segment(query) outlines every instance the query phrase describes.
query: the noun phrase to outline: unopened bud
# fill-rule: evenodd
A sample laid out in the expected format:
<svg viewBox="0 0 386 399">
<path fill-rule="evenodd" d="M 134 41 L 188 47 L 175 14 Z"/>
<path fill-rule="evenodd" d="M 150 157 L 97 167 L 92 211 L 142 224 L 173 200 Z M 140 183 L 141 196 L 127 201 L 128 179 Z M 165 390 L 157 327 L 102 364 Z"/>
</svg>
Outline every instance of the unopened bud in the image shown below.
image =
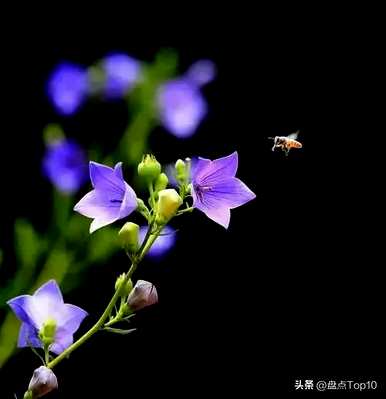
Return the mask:
<svg viewBox="0 0 386 399">
<path fill-rule="evenodd" d="M 115 283 L 115 289 L 116 291 L 120 288 L 123 283 L 124 285 L 124 287 L 123 287 L 121 292 L 122 296 L 126 296 L 131 292 L 133 288 L 133 284 L 130 278 L 127 282 L 124 282 L 124 281 L 126 277 L 124 273 L 117 278 L 117 279 Z"/>
<path fill-rule="evenodd" d="M 42 397 L 53 390 L 58 388 L 57 378 L 56 377 L 52 370 L 44 366 L 42 366 L 35 370 L 29 384 L 28 391 L 26 395 L 30 392 L 33 399 Z"/>
<path fill-rule="evenodd" d="M 148 306 L 152 305 L 158 302 L 158 296 L 157 291 L 155 287 L 152 283 L 142 280 L 138 280 L 135 285 L 128 298 L 127 304 L 132 311 L 136 311 Z"/>
<path fill-rule="evenodd" d="M 161 190 L 158 194 L 157 211 L 156 222 L 159 224 L 164 224 L 173 217 L 183 202 L 179 194 L 173 189 L 167 189 Z"/>
<path fill-rule="evenodd" d="M 147 183 L 151 183 L 155 181 L 157 179 L 161 172 L 161 166 L 160 164 L 153 155 L 145 155 L 142 160 L 142 161 L 138 166 L 138 173 L 141 178 Z"/>
<path fill-rule="evenodd" d="M 178 159 L 175 165 L 175 169 L 176 173 L 175 175 L 178 182 L 181 183 L 185 182 L 187 178 L 186 169 L 186 165 L 184 161 L 180 159 Z"/>
<path fill-rule="evenodd" d="M 135 253 L 138 250 L 139 246 L 139 227 L 137 224 L 130 222 L 126 222 L 120 230 L 118 234 L 119 239 L 122 247 L 127 251 L 131 253 Z"/>
<path fill-rule="evenodd" d="M 155 191 L 157 192 L 163 190 L 167 187 L 169 181 L 167 176 L 165 173 L 161 173 L 158 177 L 155 183 Z"/>
</svg>

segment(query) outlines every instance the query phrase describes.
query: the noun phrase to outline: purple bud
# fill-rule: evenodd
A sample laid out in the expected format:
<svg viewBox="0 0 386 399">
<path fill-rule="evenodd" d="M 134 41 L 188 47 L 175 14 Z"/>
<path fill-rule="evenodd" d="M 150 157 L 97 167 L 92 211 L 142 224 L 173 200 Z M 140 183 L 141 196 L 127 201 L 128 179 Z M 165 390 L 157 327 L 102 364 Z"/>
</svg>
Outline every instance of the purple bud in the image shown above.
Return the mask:
<svg viewBox="0 0 386 399">
<path fill-rule="evenodd" d="M 57 378 L 56 377 L 52 370 L 44 366 L 41 366 L 33 372 L 33 375 L 30 381 L 28 389 L 32 392 L 32 398 L 39 398 L 45 395 L 53 390 L 58 388 Z"/>
<path fill-rule="evenodd" d="M 142 280 L 138 280 L 133 289 L 129 294 L 127 303 L 132 311 L 136 311 L 148 306 L 152 305 L 158 302 L 158 296 L 157 291 L 155 287 L 152 283 Z"/>
</svg>

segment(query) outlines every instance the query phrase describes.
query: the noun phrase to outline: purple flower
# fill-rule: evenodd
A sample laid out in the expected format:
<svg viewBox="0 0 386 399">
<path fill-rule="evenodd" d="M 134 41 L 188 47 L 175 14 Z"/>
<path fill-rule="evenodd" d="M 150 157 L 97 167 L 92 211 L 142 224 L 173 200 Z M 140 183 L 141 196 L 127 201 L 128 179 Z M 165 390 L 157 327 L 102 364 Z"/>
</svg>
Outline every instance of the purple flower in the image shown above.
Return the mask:
<svg viewBox="0 0 386 399">
<path fill-rule="evenodd" d="M 143 308 L 154 304 L 158 302 L 158 296 L 157 291 L 155 287 L 152 283 L 142 280 L 138 280 L 129 295 L 127 301 L 129 308 L 133 311 L 137 311 Z"/>
<path fill-rule="evenodd" d="M 207 113 L 207 104 L 198 87 L 188 79 L 181 78 L 174 80 L 168 81 L 160 87 L 158 94 L 158 103 L 161 122 L 168 131 L 177 137 L 181 138 L 185 138 L 194 134 L 200 123 Z"/>
<path fill-rule="evenodd" d="M 238 155 L 236 151 L 233 154 L 213 161 L 199 157 L 194 171 L 192 175 L 192 184 L 193 206 L 205 213 L 208 217 L 228 229 L 230 218 L 230 209 L 238 207 L 255 198 L 255 195 L 242 181 L 235 177 L 238 166 Z"/>
<path fill-rule="evenodd" d="M 87 163 L 85 154 L 79 145 L 73 140 L 60 139 L 49 143 L 43 160 L 43 171 L 45 175 L 58 190 L 64 193 L 72 194 L 80 188 L 87 179 Z"/>
<path fill-rule="evenodd" d="M 76 112 L 85 99 L 88 91 L 88 77 L 86 69 L 74 64 L 66 62 L 57 66 L 49 78 L 47 88 L 47 92 L 50 99 L 57 112 L 63 115 L 70 115 Z"/>
<path fill-rule="evenodd" d="M 105 74 L 105 85 L 104 89 L 105 93 L 108 98 L 118 98 L 123 96 L 133 87 L 140 77 L 141 71 L 141 66 L 138 61 L 123 53 L 113 53 L 106 56 L 103 60 L 103 67 Z"/>
<path fill-rule="evenodd" d="M 176 233 L 174 229 L 168 226 L 165 226 L 161 234 L 155 241 L 148 252 L 147 251 L 147 256 L 157 258 L 162 256 L 168 252 L 173 246 L 175 242 L 176 238 Z M 146 234 L 148 227 L 146 226 L 141 226 L 139 232 L 140 240 L 141 245 Z"/>
<path fill-rule="evenodd" d="M 87 217 L 94 219 L 90 226 L 90 234 L 98 229 L 114 222 L 118 220 L 126 217 L 137 208 L 137 199 L 134 190 L 123 180 L 122 166 L 121 162 L 117 164 L 114 169 L 110 167 L 94 162 L 90 162 L 89 168 L 91 181 L 94 188 L 95 189 L 88 193 L 75 205 L 74 210 Z"/>
<path fill-rule="evenodd" d="M 76 331 L 87 314 L 84 310 L 74 305 L 64 303 L 60 289 L 54 280 L 50 280 L 42 286 L 32 295 L 22 295 L 12 299 L 7 302 L 17 316 L 22 322 L 18 342 L 18 347 L 25 347 L 29 346 L 38 347 L 42 347 L 43 345 L 39 335 L 48 323 L 55 326 L 54 331 L 53 342 L 50 346 L 50 351 L 58 355 L 73 343 L 73 335 Z"/>
<path fill-rule="evenodd" d="M 216 76 L 216 66 L 212 61 L 208 60 L 200 60 L 191 65 L 185 76 L 189 79 L 196 85 L 199 87 L 201 87 L 211 82 Z"/>
</svg>

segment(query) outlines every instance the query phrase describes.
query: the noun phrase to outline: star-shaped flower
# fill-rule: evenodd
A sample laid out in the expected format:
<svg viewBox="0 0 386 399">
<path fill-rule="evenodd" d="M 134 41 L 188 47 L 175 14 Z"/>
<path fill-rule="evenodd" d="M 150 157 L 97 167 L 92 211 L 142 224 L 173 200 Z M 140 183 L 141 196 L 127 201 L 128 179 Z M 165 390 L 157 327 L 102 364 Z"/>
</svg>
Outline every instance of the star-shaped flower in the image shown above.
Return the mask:
<svg viewBox="0 0 386 399">
<path fill-rule="evenodd" d="M 113 168 L 94 162 L 90 162 L 90 178 L 94 189 L 88 193 L 75 205 L 74 210 L 87 217 L 94 219 L 90 226 L 90 234 L 98 229 L 114 222 L 118 220 L 126 217 L 136 209 L 137 205 L 137 198 L 134 190 L 123 180 L 122 163 L 119 163 Z"/>
<path fill-rule="evenodd" d="M 18 347 L 25 347 L 29 346 L 36 347 L 44 347 L 39 334 L 44 330 L 44 326 L 50 323 L 53 327 L 53 342 L 50 346 L 50 351 L 54 353 L 59 354 L 64 351 L 67 347 L 73 343 L 73 335 L 79 327 L 84 318 L 87 316 L 87 312 L 77 306 L 69 304 L 65 304 L 59 287 L 54 280 L 50 280 L 42 286 L 32 295 L 22 295 L 12 299 L 7 302 L 17 316 L 22 322 L 19 334 Z"/>
<path fill-rule="evenodd" d="M 192 174 L 192 184 L 193 206 L 205 213 L 208 217 L 228 229 L 230 218 L 230 209 L 238 207 L 255 198 L 255 195 L 242 181 L 235 177 L 238 166 L 238 154 L 235 152 L 228 156 L 211 161 L 211 160 L 199 157 Z"/>
</svg>

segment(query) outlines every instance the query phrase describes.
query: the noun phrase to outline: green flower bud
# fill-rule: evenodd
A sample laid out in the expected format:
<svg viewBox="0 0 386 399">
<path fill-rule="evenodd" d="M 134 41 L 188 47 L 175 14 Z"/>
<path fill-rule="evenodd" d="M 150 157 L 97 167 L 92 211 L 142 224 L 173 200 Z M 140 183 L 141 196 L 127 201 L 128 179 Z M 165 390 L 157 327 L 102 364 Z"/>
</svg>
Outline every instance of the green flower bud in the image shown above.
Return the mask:
<svg viewBox="0 0 386 399">
<path fill-rule="evenodd" d="M 183 202 L 179 194 L 173 189 L 164 189 L 166 190 L 161 190 L 158 194 L 157 210 L 156 221 L 159 224 L 164 224 L 168 222 L 175 214 Z"/>
<path fill-rule="evenodd" d="M 133 284 L 130 278 L 125 284 L 125 285 L 121 292 L 122 296 L 126 296 L 131 292 L 133 288 Z M 123 272 L 117 279 L 115 283 L 115 290 L 117 291 L 125 280 L 125 275 Z"/>
<path fill-rule="evenodd" d="M 161 172 L 161 166 L 160 164 L 153 155 L 145 155 L 142 160 L 142 161 L 138 166 L 138 173 L 141 178 L 147 183 L 151 183 L 155 181 L 157 179 Z"/>
<path fill-rule="evenodd" d="M 119 239 L 122 247 L 126 250 L 131 253 L 135 253 L 138 250 L 139 246 L 139 227 L 137 224 L 130 222 L 126 222 L 120 230 L 118 234 Z"/>
<path fill-rule="evenodd" d="M 176 178 L 179 183 L 182 183 L 186 181 L 187 177 L 186 169 L 186 165 L 184 161 L 180 159 L 178 159 L 175 165 L 176 177 Z"/>
<path fill-rule="evenodd" d="M 47 319 L 43 325 L 39 332 L 39 337 L 43 344 L 43 345 L 47 347 L 53 343 L 55 339 L 56 329 L 56 321 L 53 319 Z"/>
<path fill-rule="evenodd" d="M 163 190 L 167 187 L 169 181 L 167 176 L 165 173 L 161 173 L 158 177 L 155 183 L 155 191 L 157 192 Z"/>
</svg>

